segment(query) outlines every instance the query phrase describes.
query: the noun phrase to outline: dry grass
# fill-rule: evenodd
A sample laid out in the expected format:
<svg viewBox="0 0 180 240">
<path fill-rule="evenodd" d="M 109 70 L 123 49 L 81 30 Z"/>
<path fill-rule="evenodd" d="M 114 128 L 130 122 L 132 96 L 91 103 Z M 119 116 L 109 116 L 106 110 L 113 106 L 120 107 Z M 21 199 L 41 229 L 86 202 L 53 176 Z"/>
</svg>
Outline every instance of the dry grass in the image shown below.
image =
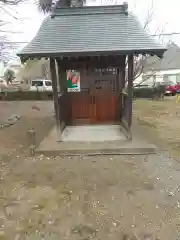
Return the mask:
<svg viewBox="0 0 180 240">
<path fill-rule="evenodd" d="M 151 127 L 151 132 L 155 134 L 155 137 L 158 137 L 159 142 L 164 143 L 170 146 L 175 149 L 179 147 L 180 145 L 180 104 L 176 104 L 176 98 L 174 97 L 168 97 L 161 101 L 157 101 L 142 99 L 137 99 L 134 103 L 134 114 L 135 116 L 138 120 L 141 125 L 145 125 Z"/>
</svg>

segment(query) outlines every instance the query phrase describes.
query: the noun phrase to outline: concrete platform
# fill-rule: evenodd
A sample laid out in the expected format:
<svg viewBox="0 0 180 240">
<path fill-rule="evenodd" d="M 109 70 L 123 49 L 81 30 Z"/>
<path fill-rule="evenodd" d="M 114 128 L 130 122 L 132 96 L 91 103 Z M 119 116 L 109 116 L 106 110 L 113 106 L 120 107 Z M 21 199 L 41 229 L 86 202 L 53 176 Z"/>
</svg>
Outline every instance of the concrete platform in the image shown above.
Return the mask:
<svg viewBox="0 0 180 240">
<path fill-rule="evenodd" d="M 36 154 L 43 154 L 47 156 L 52 156 L 65 155 L 69 156 L 74 155 L 109 155 L 123 155 L 132 154 L 130 155 L 139 154 L 152 154 L 157 153 L 157 149 L 155 145 L 147 143 L 143 140 L 141 140 L 137 137 L 133 135 L 133 140 L 127 140 L 121 131 L 121 127 L 118 125 L 103 125 L 99 126 L 83 126 L 67 127 L 64 131 L 62 135 L 62 141 L 60 142 L 57 141 L 57 133 L 55 128 L 52 129 L 47 137 L 44 139 L 36 150 Z"/>
<path fill-rule="evenodd" d="M 62 137 L 62 141 L 65 142 L 95 142 L 114 141 L 126 140 L 126 138 L 122 132 L 120 130 L 120 126 L 118 125 L 88 125 L 86 126 L 67 126 L 63 132 Z"/>
</svg>

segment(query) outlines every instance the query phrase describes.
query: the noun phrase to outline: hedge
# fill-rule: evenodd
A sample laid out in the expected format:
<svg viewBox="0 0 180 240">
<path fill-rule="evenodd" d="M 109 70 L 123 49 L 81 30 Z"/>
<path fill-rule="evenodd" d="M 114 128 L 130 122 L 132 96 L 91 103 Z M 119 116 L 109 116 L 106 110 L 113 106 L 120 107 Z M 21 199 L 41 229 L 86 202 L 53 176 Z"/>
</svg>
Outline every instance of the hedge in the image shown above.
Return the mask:
<svg viewBox="0 0 180 240">
<path fill-rule="evenodd" d="M 44 91 L 45 92 L 31 91 L 15 91 L 11 92 L 0 92 L 0 100 L 12 101 L 25 100 L 51 100 L 53 99 L 53 95 L 52 92 L 48 91 L 50 92 Z"/>
<path fill-rule="evenodd" d="M 19 90 L 21 91 L 4 92 L 0 92 L 0 100 L 12 101 L 25 100 L 52 100 L 53 98 L 53 93 L 49 91 L 40 92 L 36 91 L 23 91 Z M 133 97 L 136 98 L 156 98 L 160 97 L 164 94 L 165 90 L 164 86 L 160 86 L 160 87 L 153 88 L 151 87 L 133 88 Z"/>
<path fill-rule="evenodd" d="M 133 97 L 136 98 L 159 98 L 163 96 L 165 92 L 165 88 L 167 87 L 164 86 L 161 86 L 157 87 L 145 87 L 137 88 L 133 88 Z"/>
</svg>

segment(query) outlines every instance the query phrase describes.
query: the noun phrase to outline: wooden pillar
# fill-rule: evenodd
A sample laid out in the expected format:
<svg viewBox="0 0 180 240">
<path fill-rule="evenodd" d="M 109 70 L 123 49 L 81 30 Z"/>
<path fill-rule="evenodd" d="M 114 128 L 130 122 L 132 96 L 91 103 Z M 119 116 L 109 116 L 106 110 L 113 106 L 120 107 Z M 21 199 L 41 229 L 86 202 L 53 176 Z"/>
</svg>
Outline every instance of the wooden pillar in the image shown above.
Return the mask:
<svg viewBox="0 0 180 240">
<path fill-rule="evenodd" d="M 61 80 L 61 73 L 60 64 L 58 61 L 57 63 L 58 77 L 59 93 L 61 93 L 62 95 L 63 91 Z"/>
<path fill-rule="evenodd" d="M 121 107 L 122 109 L 121 104 L 121 87 L 120 83 L 121 85 L 120 80 L 120 70 L 121 69 L 117 68 L 116 77 L 116 90 L 118 105 L 117 110 L 117 114 L 116 119 L 117 121 L 121 120 Z"/>
<path fill-rule="evenodd" d="M 128 56 L 128 93 L 127 102 L 127 106 L 128 116 L 127 114 L 128 120 L 128 127 L 130 130 L 132 123 L 132 102 L 133 86 L 133 62 L 134 58 L 132 53 L 131 55 Z"/>
<path fill-rule="evenodd" d="M 61 119 L 60 125 L 61 127 L 61 131 L 63 131 L 63 130 L 68 123 L 69 121 L 69 116 L 70 108 L 69 99 L 69 95 L 67 93 L 67 77 L 66 70 L 63 63 L 63 60 L 57 60 L 58 72 L 59 79 L 58 77 L 60 90 L 59 99 L 59 107 Z"/>
<path fill-rule="evenodd" d="M 126 55 L 122 56 L 122 60 L 121 65 L 119 69 L 119 88 L 120 92 L 119 97 L 120 98 L 119 101 L 119 105 L 120 105 L 119 107 L 120 111 L 119 109 L 120 115 L 120 121 L 122 120 L 123 114 L 123 96 L 122 91 L 125 86 L 125 79 L 126 63 L 126 56 L 124 56 Z"/>
<path fill-rule="evenodd" d="M 59 140 L 61 139 L 60 122 L 60 115 L 58 99 L 57 82 L 57 78 L 56 69 L 55 60 L 54 58 L 50 58 L 50 70 L 52 83 L 53 93 L 54 108 L 55 112 L 56 124 L 58 139 Z"/>
<path fill-rule="evenodd" d="M 121 71 L 121 75 L 122 81 L 121 79 L 121 84 L 122 90 L 125 86 L 125 82 L 126 74 L 126 55 L 123 56 Z"/>
<path fill-rule="evenodd" d="M 58 69 L 59 81 L 60 91 L 62 95 L 63 93 L 67 92 L 67 84 L 66 79 L 67 81 L 66 76 L 66 72 L 65 68 L 61 66 L 61 62 L 62 64 L 61 60 L 57 60 Z"/>
<path fill-rule="evenodd" d="M 58 96 L 59 96 L 60 91 L 61 93 L 60 81 L 59 68 L 59 64 L 56 58 L 55 60 L 56 70 L 56 74 L 57 84 Z"/>
<path fill-rule="evenodd" d="M 120 93 L 121 83 L 120 73 L 120 69 L 118 66 L 116 74 L 116 90 L 118 94 Z"/>
</svg>

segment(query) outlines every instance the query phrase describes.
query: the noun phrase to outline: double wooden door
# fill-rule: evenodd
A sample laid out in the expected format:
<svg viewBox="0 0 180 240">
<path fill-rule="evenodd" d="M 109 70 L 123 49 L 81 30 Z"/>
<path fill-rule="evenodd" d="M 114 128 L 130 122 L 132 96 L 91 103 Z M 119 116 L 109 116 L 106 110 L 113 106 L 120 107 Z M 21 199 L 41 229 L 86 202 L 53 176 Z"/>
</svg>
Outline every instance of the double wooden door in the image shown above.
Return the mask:
<svg viewBox="0 0 180 240">
<path fill-rule="evenodd" d="M 82 86 L 81 91 L 82 92 L 78 92 L 72 93 L 72 122 L 78 124 L 96 124 L 111 123 L 115 121 L 116 120 L 117 112 L 117 96 L 116 91 L 113 91 L 113 79 L 107 76 L 100 77 L 96 77 L 89 79 L 88 79 L 86 87 Z"/>
</svg>

